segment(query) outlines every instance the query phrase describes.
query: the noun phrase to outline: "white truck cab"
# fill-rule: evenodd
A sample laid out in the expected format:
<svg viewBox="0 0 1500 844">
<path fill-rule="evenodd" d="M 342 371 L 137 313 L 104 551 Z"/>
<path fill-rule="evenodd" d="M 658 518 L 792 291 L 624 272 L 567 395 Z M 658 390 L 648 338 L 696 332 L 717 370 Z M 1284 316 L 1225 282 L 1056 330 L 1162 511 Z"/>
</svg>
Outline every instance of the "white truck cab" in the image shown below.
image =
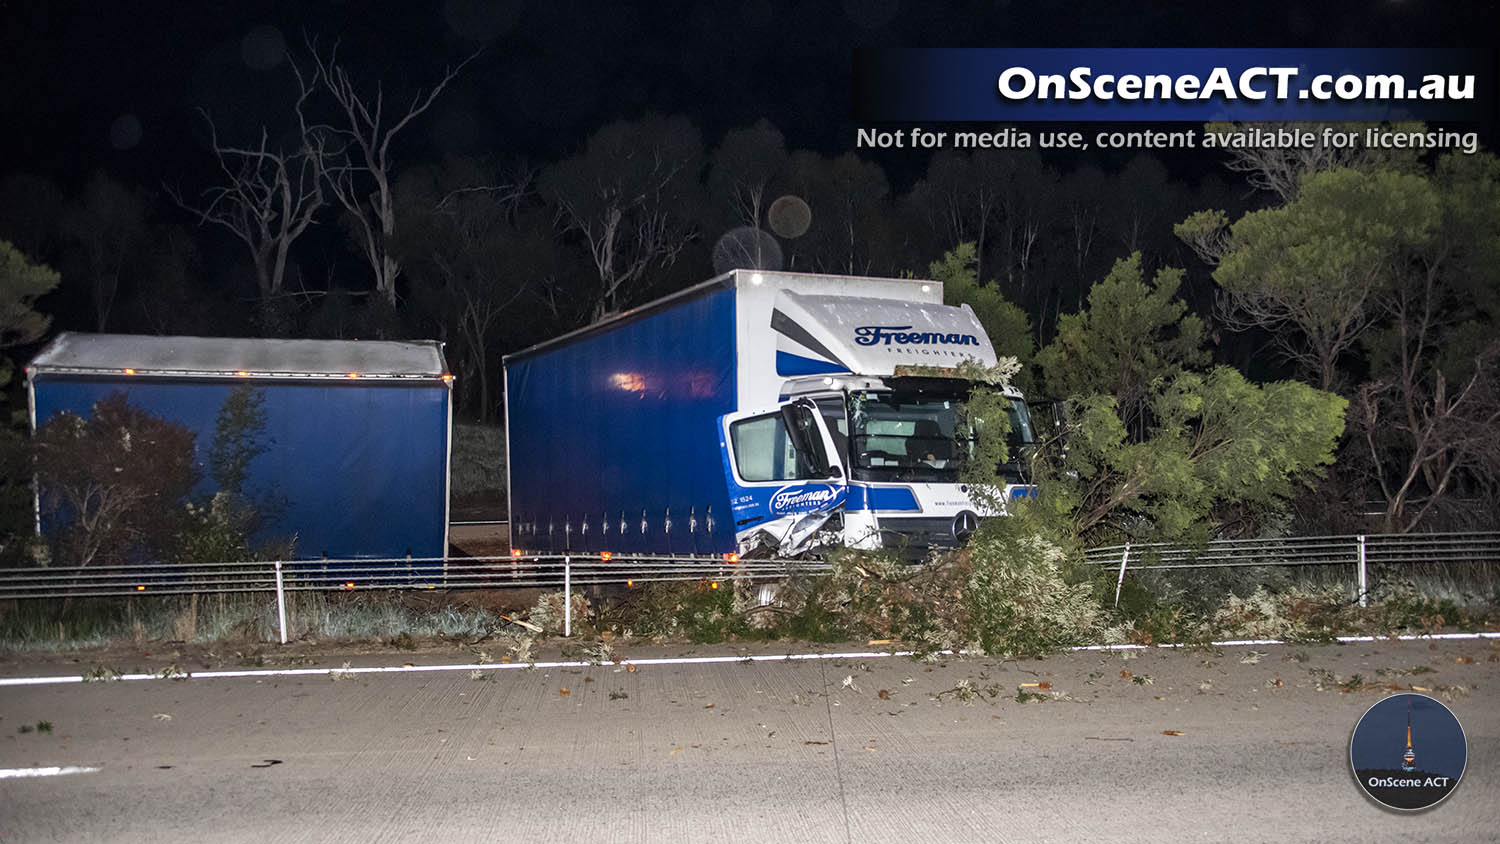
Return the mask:
<svg viewBox="0 0 1500 844">
<path fill-rule="evenodd" d="M 942 305 L 940 287 L 932 282 L 914 282 L 907 291 L 909 298 L 861 295 L 817 295 L 786 288 L 777 290 L 770 320 L 776 346 L 777 403 L 721 417 L 723 455 L 737 540 L 742 554 L 769 547 L 785 555 L 827 542 L 865 549 L 887 548 L 918 558 L 931 548 L 957 545 L 974 530 L 980 518 L 1001 515 L 977 501 L 960 475 L 970 455 L 973 432 L 964 429 L 960 408 L 975 385 L 957 375 L 957 366 L 967 360 L 989 368 L 997 363 L 992 344 L 969 307 Z M 1013 461 L 1001 468 L 1006 484 L 1002 503 L 1034 493 L 1015 458 L 1036 440 L 1022 393 L 1007 386 L 1008 442 Z"/>
</svg>

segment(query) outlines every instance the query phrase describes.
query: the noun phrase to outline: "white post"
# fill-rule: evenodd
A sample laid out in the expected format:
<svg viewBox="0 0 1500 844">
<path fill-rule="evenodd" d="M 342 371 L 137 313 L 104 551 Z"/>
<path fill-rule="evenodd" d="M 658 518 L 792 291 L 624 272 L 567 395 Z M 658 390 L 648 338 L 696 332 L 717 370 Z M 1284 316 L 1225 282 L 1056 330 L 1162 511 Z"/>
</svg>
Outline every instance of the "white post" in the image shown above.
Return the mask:
<svg viewBox="0 0 1500 844">
<path fill-rule="evenodd" d="M 282 561 L 276 561 L 274 565 L 280 633 L 280 643 L 284 645 L 288 642 L 286 613 L 282 565 Z"/>
<path fill-rule="evenodd" d="M 1123 548 L 1117 583 L 1117 587 L 1114 604 L 1118 606 L 1129 555 L 1130 544 L 1128 541 Z"/>
<path fill-rule="evenodd" d="M 1367 568 L 1366 545 L 1366 535 L 1361 534 L 1357 536 L 1358 556 L 1358 602 L 1362 608 L 1367 606 Z"/>
<path fill-rule="evenodd" d="M 564 558 L 565 572 L 564 606 L 565 612 L 565 616 L 564 637 L 571 637 L 571 557 L 566 554 Z"/>
</svg>

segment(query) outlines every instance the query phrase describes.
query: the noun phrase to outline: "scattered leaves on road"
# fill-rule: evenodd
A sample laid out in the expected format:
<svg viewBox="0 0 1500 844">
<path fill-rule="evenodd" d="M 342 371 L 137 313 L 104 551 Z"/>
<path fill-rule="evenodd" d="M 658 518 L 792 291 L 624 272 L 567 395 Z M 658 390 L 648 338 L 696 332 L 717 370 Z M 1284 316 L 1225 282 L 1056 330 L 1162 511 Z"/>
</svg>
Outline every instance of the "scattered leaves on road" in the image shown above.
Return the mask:
<svg viewBox="0 0 1500 844">
<path fill-rule="evenodd" d="M 1178 730 L 1163 730 L 1161 734 L 1168 736 L 1184 736 L 1185 732 Z"/>
<path fill-rule="evenodd" d="M 153 715 L 153 719 L 157 721 L 169 721 L 173 720 L 173 716 L 167 713 L 160 712 Z"/>
<path fill-rule="evenodd" d="M 1470 693 L 1467 687 L 1459 685 L 1438 684 L 1436 687 L 1439 694 L 1445 701 L 1452 702 L 1457 698 L 1466 696 Z"/>
</svg>

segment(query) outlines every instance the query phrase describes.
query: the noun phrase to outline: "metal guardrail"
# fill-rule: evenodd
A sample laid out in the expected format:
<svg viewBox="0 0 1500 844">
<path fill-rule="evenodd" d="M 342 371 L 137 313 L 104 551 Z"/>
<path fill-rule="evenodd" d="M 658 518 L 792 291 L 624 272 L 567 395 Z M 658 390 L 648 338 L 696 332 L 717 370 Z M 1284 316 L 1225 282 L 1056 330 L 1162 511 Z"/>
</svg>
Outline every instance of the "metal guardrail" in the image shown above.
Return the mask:
<svg viewBox="0 0 1500 844">
<path fill-rule="evenodd" d="M 828 573 L 829 565 L 821 561 L 725 559 L 721 557 L 596 554 L 524 556 L 301 560 L 202 564 L 145 564 L 83 567 L 0 569 L 0 600 L 91 597 L 275 592 L 278 603 L 282 642 L 286 642 L 285 596 L 288 591 L 329 591 L 518 588 L 560 588 L 568 595 L 576 585 L 631 585 L 670 581 L 752 581 Z M 571 634 L 571 601 L 565 601 L 565 635 Z"/>
<path fill-rule="evenodd" d="M 593 553 L 508 556 L 298 560 L 196 564 L 158 564 L 0 569 L 0 600 L 89 597 L 275 592 L 284 643 L 286 639 L 285 598 L 286 592 L 323 591 L 519 588 L 560 588 L 569 595 L 575 585 L 625 585 L 675 581 L 752 581 L 827 574 L 831 565 L 822 561 Z M 1370 565 L 1426 563 L 1500 563 L 1500 532 L 1407 535 L 1381 534 L 1216 541 L 1200 547 L 1150 543 L 1129 543 L 1086 550 L 1085 563 L 1118 569 L 1116 604 L 1128 569 L 1181 569 L 1295 565 L 1345 565 L 1355 569 L 1359 604 L 1366 606 Z M 571 601 L 565 601 L 565 635 L 571 633 Z"/>
<path fill-rule="evenodd" d="M 1462 533 L 1404 534 L 1375 534 L 1213 541 L 1204 546 L 1187 546 L 1158 543 L 1133 543 L 1089 549 L 1085 554 L 1085 563 L 1119 569 L 1115 601 L 1117 606 L 1127 569 L 1181 569 L 1267 566 L 1346 565 L 1353 568 L 1357 581 L 1357 597 L 1361 606 L 1367 606 L 1370 565 L 1433 563 L 1500 563 L 1500 532 L 1470 532 Z"/>
</svg>

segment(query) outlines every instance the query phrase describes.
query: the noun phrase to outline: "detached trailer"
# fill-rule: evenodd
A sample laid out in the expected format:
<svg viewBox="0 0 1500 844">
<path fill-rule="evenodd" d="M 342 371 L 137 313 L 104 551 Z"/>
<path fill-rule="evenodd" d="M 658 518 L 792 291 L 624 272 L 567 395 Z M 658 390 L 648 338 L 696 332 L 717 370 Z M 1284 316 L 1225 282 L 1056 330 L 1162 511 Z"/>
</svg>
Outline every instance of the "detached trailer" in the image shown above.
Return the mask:
<svg viewBox="0 0 1500 844">
<path fill-rule="evenodd" d="M 98 400 L 122 392 L 131 404 L 196 432 L 197 462 L 206 469 L 199 493 L 215 491 L 206 466 L 220 409 L 233 389 L 249 383 L 261 394 L 266 421 L 261 443 L 267 449 L 251 462 L 245 492 L 268 495 L 281 505 L 263 530 L 263 538 L 296 537 L 295 554 L 302 559 L 446 557 L 452 382 L 438 341 L 405 342 L 211 338 L 64 333 L 51 342 L 26 368 L 32 430 L 65 410 L 87 418 Z"/>
<path fill-rule="evenodd" d="M 974 385 L 958 376 L 960 363 L 996 364 L 992 343 L 968 306 L 945 306 L 940 282 L 739 270 L 505 358 L 506 414 L 512 544 L 521 551 L 741 555 L 767 546 L 787 555 L 827 541 L 855 547 L 902 549 L 914 556 L 962 541 L 986 513 L 962 485 L 958 406 Z M 1033 441 L 1029 412 L 1019 391 L 1007 390 L 1011 451 Z M 1006 499 L 1033 491 L 1012 471 Z"/>
</svg>

